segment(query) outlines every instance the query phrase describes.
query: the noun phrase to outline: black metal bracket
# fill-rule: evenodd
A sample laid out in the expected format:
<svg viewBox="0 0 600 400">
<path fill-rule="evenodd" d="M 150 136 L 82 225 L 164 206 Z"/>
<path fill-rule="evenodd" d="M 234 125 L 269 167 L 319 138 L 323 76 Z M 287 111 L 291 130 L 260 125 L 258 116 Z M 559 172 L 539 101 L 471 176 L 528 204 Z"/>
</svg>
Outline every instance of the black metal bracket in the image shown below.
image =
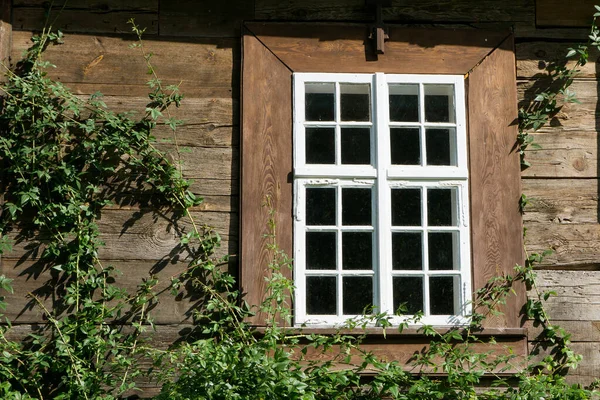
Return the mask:
<svg viewBox="0 0 600 400">
<path fill-rule="evenodd" d="M 369 38 L 375 42 L 375 49 L 377 54 L 384 54 L 385 49 L 384 48 L 385 41 L 389 39 L 389 35 L 386 27 L 383 21 L 382 12 L 382 7 L 391 7 L 391 0 L 366 0 L 366 6 L 375 8 L 375 24 L 369 25 Z"/>
</svg>

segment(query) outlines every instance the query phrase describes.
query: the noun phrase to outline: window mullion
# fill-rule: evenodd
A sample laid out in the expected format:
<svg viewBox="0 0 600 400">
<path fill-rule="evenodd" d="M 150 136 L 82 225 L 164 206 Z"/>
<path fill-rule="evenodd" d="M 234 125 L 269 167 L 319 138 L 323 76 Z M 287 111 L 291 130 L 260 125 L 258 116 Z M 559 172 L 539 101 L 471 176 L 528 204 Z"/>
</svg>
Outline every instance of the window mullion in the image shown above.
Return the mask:
<svg viewBox="0 0 600 400">
<path fill-rule="evenodd" d="M 392 267 L 391 252 L 391 209 L 390 190 L 387 180 L 387 171 L 390 165 L 390 153 L 389 124 L 388 89 L 385 75 L 381 73 L 375 74 L 374 91 L 375 116 L 374 121 L 374 138 L 376 153 L 376 163 L 377 175 L 376 186 L 377 206 L 376 237 L 377 261 L 375 270 L 378 298 L 379 311 L 393 313 L 393 286 L 391 276 Z"/>
</svg>

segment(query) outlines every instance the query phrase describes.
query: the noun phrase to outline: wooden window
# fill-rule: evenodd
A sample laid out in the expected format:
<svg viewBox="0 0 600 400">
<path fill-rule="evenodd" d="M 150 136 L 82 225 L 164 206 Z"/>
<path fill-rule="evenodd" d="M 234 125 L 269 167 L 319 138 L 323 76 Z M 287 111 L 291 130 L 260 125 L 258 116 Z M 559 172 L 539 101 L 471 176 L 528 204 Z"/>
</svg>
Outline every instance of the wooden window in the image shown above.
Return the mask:
<svg viewBox="0 0 600 400">
<path fill-rule="evenodd" d="M 408 315 L 423 312 L 423 323 L 438 325 L 454 325 L 468 322 L 471 296 L 468 215 L 468 179 L 463 76 L 443 75 L 333 74 L 295 73 L 294 81 L 294 279 L 296 288 L 294 313 L 296 325 L 329 326 L 342 323 L 348 318 L 370 308 L 393 315 L 401 304 L 406 304 Z M 395 323 L 407 317 L 397 317 Z"/>
<path fill-rule="evenodd" d="M 293 136 L 293 73 L 371 74 L 446 75 L 460 76 L 464 83 L 468 170 L 468 195 L 464 197 L 469 203 L 471 293 L 482 287 L 493 276 L 512 273 L 515 264 L 523 264 L 522 223 L 518 205 L 521 193 L 519 157 L 515 150 L 517 103 L 513 39 L 511 34 L 470 30 L 400 28 L 391 26 L 385 54 L 375 59 L 366 39 L 368 31 L 365 25 L 266 23 L 246 23 L 243 38 L 242 86 L 240 275 L 242 289 L 249 304 L 261 304 L 270 255 L 265 245 L 269 212 L 263 205 L 267 196 L 275 209 L 276 234 L 279 246 L 289 254 L 293 254 L 294 196 L 313 187 L 307 181 L 294 190 L 294 180 L 308 179 L 295 176 Z M 304 159 L 332 169 L 346 167 L 369 171 L 365 154 L 344 155 L 342 139 L 337 132 L 343 126 L 343 118 L 331 126 L 312 126 L 329 129 L 305 142 Z M 484 328 L 490 335 L 506 334 L 505 341 L 518 343 L 517 353 L 526 353 L 526 342 L 519 313 L 525 299 L 525 289 L 520 286 L 502 309 L 504 314 L 486 320 Z M 406 129 L 414 148 L 389 153 L 393 171 L 406 171 L 427 166 L 427 131 L 409 131 L 409 120 L 394 129 Z M 414 93 L 413 82 L 404 82 L 400 76 L 396 86 L 388 90 L 399 96 Z M 447 151 L 434 156 L 435 163 L 461 164 L 460 157 L 448 160 Z M 431 181 L 428 175 L 409 183 L 422 193 Z M 373 187 L 386 184 L 393 179 L 404 180 L 399 172 L 373 183 Z M 346 186 L 343 177 L 330 187 L 337 197 Z M 409 233 L 405 225 L 393 225 L 388 234 Z M 264 324 L 264 316 L 259 313 L 250 321 L 258 325 Z M 368 162 L 374 171 L 375 149 L 373 145 Z M 317 95 L 330 89 L 310 87 L 309 91 Z M 409 114 L 406 118 L 415 120 L 414 110 L 395 111 Z M 322 150 L 306 155 L 306 146 Z M 362 182 L 353 189 L 367 188 L 371 183 Z M 359 121 L 358 125 L 376 122 L 372 113 L 370 121 Z M 349 94 L 360 94 L 360 88 L 351 88 Z M 459 185 L 456 190 L 461 193 L 466 189 Z M 362 140 L 359 132 L 355 132 L 356 140 Z M 451 179 L 465 182 L 459 175 Z M 391 246 L 394 239 L 382 241 Z M 320 284 L 326 286 L 332 283 L 324 280 Z"/>
</svg>

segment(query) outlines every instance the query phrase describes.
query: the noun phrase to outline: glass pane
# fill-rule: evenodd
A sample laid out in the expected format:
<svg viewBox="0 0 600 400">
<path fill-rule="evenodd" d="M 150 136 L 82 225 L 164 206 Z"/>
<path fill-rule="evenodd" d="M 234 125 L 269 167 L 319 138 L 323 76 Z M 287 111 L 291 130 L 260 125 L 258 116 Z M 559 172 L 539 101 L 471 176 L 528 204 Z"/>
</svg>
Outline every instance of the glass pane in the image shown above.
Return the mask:
<svg viewBox="0 0 600 400">
<path fill-rule="evenodd" d="M 430 277 L 430 315 L 456 315 L 454 304 L 454 287 L 457 282 L 458 284 L 458 277 L 447 276 L 443 277 Z"/>
<path fill-rule="evenodd" d="M 305 121 L 334 121 L 334 84 L 330 83 L 309 83 L 305 85 Z"/>
<path fill-rule="evenodd" d="M 342 232 L 342 269 L 349 269 L 372 270 L 372 232 Z"/>
<path fill-rule="evenodd" d="M 390 121 L 397 122 L 419 122 L 419 114 L 418 85 L 389 85 L 389 107 Z"/>
<path fill-rule="evenodd" d="M 454 122 L 454 94 L 453 85 L 424 85 L 425 99 L 425 118 L 426 122 Z"/>
<path fill-rule="evenodd" d="M 314 277 L 310 276 L 305 279 L 307 279 L 307 287 L 306 310 L 307 314 L 328 315 L 336 315 L 336 277 Z"/>
<path fill-rule="evenodd" d="M 307 225 L 335 225 L 336 221 L 336 201 L 335 188 L 306 188 L 306 205 Z"/>
<path fill-rule="evenodd" d="M 426 129 L 426 157 L 428 165 L 456 165 L 455 159 L 456 157 L 452 154 L 454 146 L 451 145 L 451 140 L 453 140 L 454 134 L 454 129 Z"/>
<path fill-rule="evenodd" d="M 306 164 L 335 164 L 335 128 L 314 128 L 306 127 Z"/>
<path fill-rule="evenodd" d="M 428 219 L 428 225 L 433 226 L 457 226 L 455 215 L 455 201 L 453 201 L 456 197 L 456 190 L 452 188 L 439 188 L 431 189 L 431 188 L 427 190 L 428 197 L 427 201 Z"/>
<path fill-rule="evenodd" d="M 429 258 L 429 270 L 453 270 L 457 265 L 455 247 L 457 250 L 458 237 L 458 233 L 454 232 L 433 232 L 428 234 Z"/>
<path fill-rule="evenodd" d="M 342 225 L 372 225 L 371 212 L 371 188 L 342 188 Z"/>
<path fill-rule="evenodd" d="M 391 163 L 397 165 L 420 165 L 421 161 L 420 138 L 419 128 L 390 128 L 391 158 Z"/>
<path fill-rule="evenodd" d="M 392 225 L 397 226 L 421 226 L 421 190 L 417 188 L 412 189 L 392 189 L 391 193 L 392 213 Z"/>
<path fill-rule="evenodd" d="M 370 128 L 341 128 L 341 158 L 342 164 L 371 164 L 370 153 L 370 132 L 371 132 Z"/>
<path fill-rule="evenodd" d="M 422 277 L 393 277 L 393 303 L 394 311 L 397 312 L 399 307 L 403 304 L 407 309 L 402 313 L 409 315 L 413 315 L 423 310 L 423 284 Z"/>
<path fill-rule="evenodd" d="M 343 277 L 343 314 L 348 315 L 352 315 L 363 314 L 366 308 L 371 306 L 373 302 L 373 296 L 372 277 Z"/>
<path fill-rule="evenodd" d="M 392 233 L 392 266 L 394 270 L 422 270 L 422 241 L 421 232 L 409 232 L 411 233 L 403 232 L 401 233 Z"/>
<path fill-rule="evenodd" d="M 314 270 L 336 270 L 336 232 L 306 232 L 306 268 Z"/>
<path fill-rule="evenodd" d="M 340 84 L 341 118 L 342 121 L 370 121 L 370 84 Z"/>
</svg>

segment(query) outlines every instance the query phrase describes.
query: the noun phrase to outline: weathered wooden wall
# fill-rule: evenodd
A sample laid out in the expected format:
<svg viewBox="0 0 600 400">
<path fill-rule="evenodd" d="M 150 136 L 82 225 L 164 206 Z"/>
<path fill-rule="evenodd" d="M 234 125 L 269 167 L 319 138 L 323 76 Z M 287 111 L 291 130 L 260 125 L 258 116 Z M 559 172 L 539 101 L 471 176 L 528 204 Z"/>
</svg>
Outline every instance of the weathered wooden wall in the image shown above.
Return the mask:
<svg viewBox="0 0 600 400">
<path fill-rule="evenodd" d="M 145 69 L 140 56 L 127 46 L 134 40 L 126 21 L 132 18 L 146 29 L 146 47 L 155 54 L 153 60 L 160 76 L 168 83 L 180 83 L 186 97 L 178 114 L 188 124 L 180 130 L 180 141 L 191 148 L 184 165 L 186 176 L 194 180 L 194 190 L 206 198 L 205 203 L 194 212 L 200 221 L 214 226 L 222 235 L 224 242 L 221 254 L 237 252 L 239 169 L 240 28 L 242 20 L 286 21 L 357 22 L 372 21 L 372 14 L 364 8 L 364 0 L 234 0 L 226 2 L 182 0 L 163 1 L 157 0 L 71 0 L 61 11 L 61 0 L 50 13 L 50 20 L 66 33 L 66 44 L 49 48 L 47 58 L 58 66 L 52 75 L 82 95 L 103 91 L 108 105 L 118 108 L 142 110 L 146 102 Z M 583 366 L 573 372 L 573 379 L 586 383 L 600 374 L 600 241 L 598 138 L 599 120 L 598 53 L 594 53 L 572 86 L 582 103 L 564 107 L 551 123 L 534 135 L 543 149 L 527 152 L 533 166 L 522 174 L 524 191 L 532 200 L 523 218 L 528 229 L 526 239 L 529 252 L 552 248 L 555 252 L 540 267 L 538 278 L 541 288 L 554 288 L 560 294 L 549 303 L 550 317 L 574 332 L 574 346 L 584 354 Z M 452 2 L 393 0 L 393 6 L 384 10 L 384 20 L 389 23 L 425 26 L 448 26 L 461 28 L 514 29 L 515 36 L 519 99 L 530 99 L 535 89 L 543 86 L 546 66 L 561 59 L 570 45 L 587 40 L 587 24 L 594 11 L 591 1 L 580 1 L 574 11 L 559 0 L 456 0 Z M 166 219 L 148 213 L 126 230 L 122 227 L 134 214 L 143 211 L 134 205 L 114 208 L 104 213 L 101 223 L 107 245 L 101 257 L 126 271 L 124 282 L 131 285 L 150 270 L 166 265 L 160 276 L 169 276 L 178 266 L 168 262 L 168 252 L 178 242 Z M 14 63 L 27 46 L 32 31 L 41 29 L 47 19 L 43 0 L 12 0 L 12 7 L 5 0 L 0 28 L 0 57 L 8 53 Z M 12 304 L 8 315 L 17 323 L 26 325 L 40 320 L 37 312 L 27 308 L 22 294 L 36 287 L 35 271 L 26 272 L 30 261 L 25 243 L 0 260 L 0 272 L 16 279 L 19 290 L 8 299 Z M 165 337 L 176 337 L 188 315 L 192 301 L 164 301 L 157 310 L 156 324 L 164 327 Z M 538 329 L 530 326 L 530 342 L 535 342 Z M 168 135 L 167 128 L 158 128 L 157 136 Z"/>
</svg>

